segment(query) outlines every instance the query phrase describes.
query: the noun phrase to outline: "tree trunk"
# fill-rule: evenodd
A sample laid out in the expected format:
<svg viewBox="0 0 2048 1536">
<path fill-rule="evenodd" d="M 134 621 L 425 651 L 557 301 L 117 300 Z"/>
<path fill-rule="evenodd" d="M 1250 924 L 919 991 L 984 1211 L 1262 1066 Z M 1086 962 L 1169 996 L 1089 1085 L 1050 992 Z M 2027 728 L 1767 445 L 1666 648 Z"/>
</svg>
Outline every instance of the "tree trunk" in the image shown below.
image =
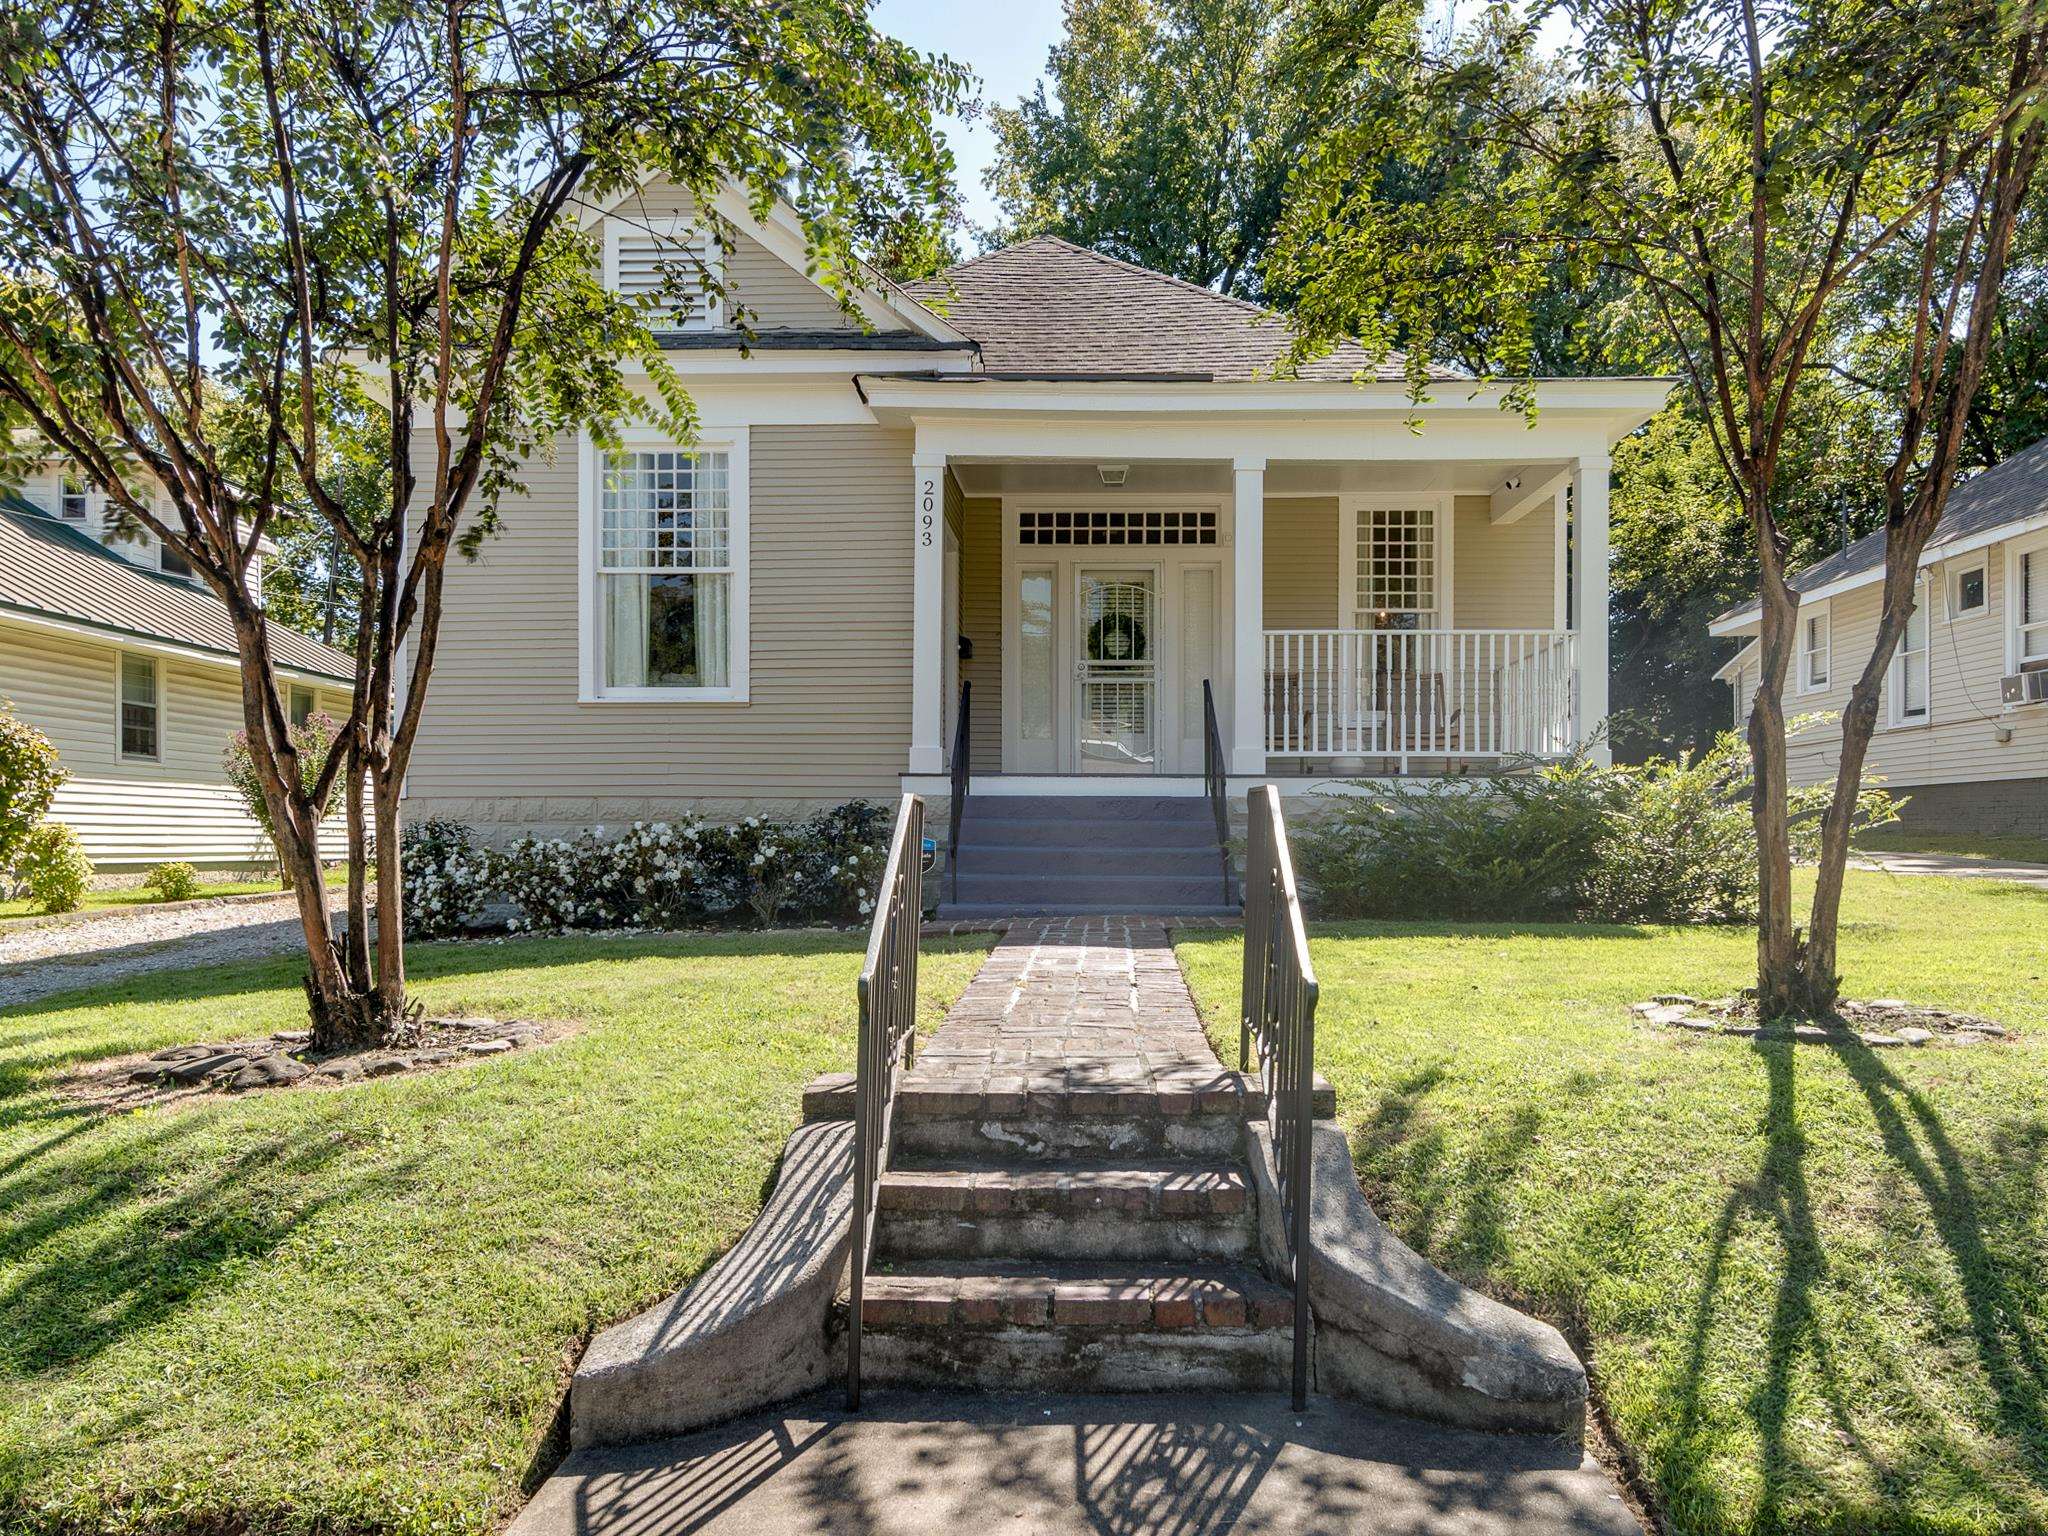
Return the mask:
<svg viewBox="0 0 2048 1536">
<path fill-rule="evenodd" d="M 1797 597 L 1786 584 L 1777 561 L 1766 558 L 1762 582 L 1759 652 L 1761 674 L 1747 727 L 1752 760 L 1752 817 L 1756 836 L 1759 879 L 1758 970 L 1758 1010 L 1765 1019 L 1780 1018 L 1798 1009 L 1803 944 L 1792 917 L 1789 799 L 1783 690 L 1796 635 Z M 1760 542 L 1775 538 L 1767 515 L 1759 521 Z"/>
<path fill-rule="evenodd" d="M 376 900 L 377 929 L 375 995 L 395 1018 L 405 1012 L 405 977 L 403 941 L 387 942 L 385 938 L 403 934 L 400 802 L 402 776 L 392 771 L 388 763 L 377 763 L 372 769 L 372 806 L 375 822 L 375 855 L 377 863 Z"/>
</svg>

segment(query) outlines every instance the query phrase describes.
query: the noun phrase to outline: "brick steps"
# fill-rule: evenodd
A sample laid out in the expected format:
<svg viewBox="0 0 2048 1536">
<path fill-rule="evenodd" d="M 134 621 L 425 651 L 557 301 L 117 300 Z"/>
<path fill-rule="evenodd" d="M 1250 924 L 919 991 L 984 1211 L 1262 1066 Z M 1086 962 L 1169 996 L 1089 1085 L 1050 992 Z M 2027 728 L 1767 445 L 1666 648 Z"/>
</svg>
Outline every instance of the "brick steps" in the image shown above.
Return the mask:
<svg viewBox="0 0 2048 1536">
<path fill-rule="evenodd" d="M 1249 1180 L 1240 1165 L 1186 1161 L 1102 1165 L 1049 1160 L 1029 1165 L 893 1169 L 884 1175 L 880 1190 L 876 1253 L 884 1259 L 1003 1260 L 1081 1259 L 1171 1263 L 1250 1258 L 1257 1243 Z"/>
<path fill-rule="evenodd" d="M 1188 1264 L 1164 1268 L 1062 1262 L 1045 1264 L 987 1262 L 901 1265 L 871 1273 L 866 1280 L 862 1317 L 865 1330 L 1077 1329 L 1159 1331 L 1262 1332 L 1292 1329 L 1292 1294 L 1245 1266 Z"/>
</svg>

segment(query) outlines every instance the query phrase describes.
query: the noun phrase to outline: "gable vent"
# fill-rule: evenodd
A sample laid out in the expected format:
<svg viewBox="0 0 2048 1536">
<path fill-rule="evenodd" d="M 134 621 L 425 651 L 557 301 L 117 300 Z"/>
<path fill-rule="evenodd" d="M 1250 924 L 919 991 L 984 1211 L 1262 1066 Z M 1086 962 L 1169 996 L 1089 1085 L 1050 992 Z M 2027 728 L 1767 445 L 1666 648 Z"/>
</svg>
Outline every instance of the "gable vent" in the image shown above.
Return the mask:
<svg viewBox="0 0 2048 1536">
<path fill-rule="evenodd" d="M 626 228 L 615 235 L 613 253 L 615 290 L 624 298 L 637 299 L 658 310 L 656 328 L 683 329 L 707 329 L 716 323 L 716 305 L 706 295 L 698 263 L 707 259 L 708 247 L 699 237 Z"/>
</svg>

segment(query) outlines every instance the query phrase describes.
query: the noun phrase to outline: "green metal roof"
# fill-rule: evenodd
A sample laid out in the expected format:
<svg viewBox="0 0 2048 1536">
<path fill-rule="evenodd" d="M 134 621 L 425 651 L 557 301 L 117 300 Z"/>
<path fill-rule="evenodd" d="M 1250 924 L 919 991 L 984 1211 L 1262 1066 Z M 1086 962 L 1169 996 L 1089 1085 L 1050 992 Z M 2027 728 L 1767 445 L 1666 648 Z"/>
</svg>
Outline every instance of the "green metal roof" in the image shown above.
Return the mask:
<svg viewBox="0 0 2048 1536">
<path fill-rule="evenodd" d="M 0 493 L 0 613 L 11 611 L 61 620 L 122 636 L 161 642 L 237 660 L 234 630 L 226 608 L 210 591 L 138 565 L 16 495 Z M 285 668 L 352 686 L 354 665 L 352 656 L 273 622 L 267 629 L 276 659 Z"/>
</svg>

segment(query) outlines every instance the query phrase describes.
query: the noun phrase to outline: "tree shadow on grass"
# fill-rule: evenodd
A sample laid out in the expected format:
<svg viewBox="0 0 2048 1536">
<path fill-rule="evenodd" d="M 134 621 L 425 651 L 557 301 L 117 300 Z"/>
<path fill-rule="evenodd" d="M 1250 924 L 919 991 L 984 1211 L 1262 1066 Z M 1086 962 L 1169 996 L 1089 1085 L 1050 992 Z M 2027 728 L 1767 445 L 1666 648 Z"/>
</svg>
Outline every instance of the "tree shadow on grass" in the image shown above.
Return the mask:
<svg viewBox="0 0 2048 1536">
<path fill-rule="evenodd" d="M 320 1177 L 329 1164 L 355 1150 L 361 1136 L 355 1131 L 266 1136 L 200 1181 L 190 1177 L 185 1144 L 206 1117 L 169 1117 L 90 1160 L 72 1159 L 0 1179 L 0 1296 L 0 1377 L 28 1378 L 77 1366 L 134 1332 L 163 1322 L 207 1293 L 220 1279 L 272 1254 L 305 1222 L 323 1211 L 404 1182 L 419 1170 L 416 1158 L 389 1164 L 337 1183 Z"/>
</svg>

